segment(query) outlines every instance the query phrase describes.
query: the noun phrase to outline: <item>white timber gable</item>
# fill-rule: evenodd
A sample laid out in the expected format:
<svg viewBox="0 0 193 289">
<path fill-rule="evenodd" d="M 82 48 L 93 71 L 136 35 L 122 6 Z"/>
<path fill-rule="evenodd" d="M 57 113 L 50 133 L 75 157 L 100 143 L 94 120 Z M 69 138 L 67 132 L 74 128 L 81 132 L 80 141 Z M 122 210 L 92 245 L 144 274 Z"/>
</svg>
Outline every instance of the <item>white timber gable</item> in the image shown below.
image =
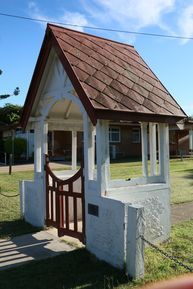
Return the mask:
<svg viewBox="0 0 193 289">
<path fill-rule="evenodd" d="M 33 128 L 33 123 L 40 120 L 40 119 L 45 121 L 49 124 L 49 128 L 52 130 L 56 129 L 59 130 L 66 130 L 76 129 L 83 130 L 83 125 L 82 116 L 86 113 L 84 108 L 79 98 L 78 97 L 72 84 L 64 69 L 62 64 L 55 52 L 52 49 L 43 75 L 42 80 L 38 90 L 36 99 L 33 106 L 31 116 L 27 125 Z"/>
</svg>

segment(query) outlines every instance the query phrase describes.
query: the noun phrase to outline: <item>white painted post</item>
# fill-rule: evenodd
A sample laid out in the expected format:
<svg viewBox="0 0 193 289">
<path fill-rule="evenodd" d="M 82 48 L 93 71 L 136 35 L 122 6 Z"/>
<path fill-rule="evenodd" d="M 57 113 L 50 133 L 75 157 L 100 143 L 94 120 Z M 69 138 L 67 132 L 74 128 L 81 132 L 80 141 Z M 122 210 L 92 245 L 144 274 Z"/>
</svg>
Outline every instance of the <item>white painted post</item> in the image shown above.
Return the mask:
<svg viewBox="0 0 193 289">
<path fill-rule="evenodd" d="M 41 172 L 41 142 L 42 134 L 40 124 L 39 122 L 35 122 L 34 135 L 34 164 L 35 178 L 37 173 Z"/>
<path fill-rule="evenodd" d="M 97 161 L 97 182 L 100 187 L 100 192 L 102 195 L 105 194 L 105 190 L 108 188 L 110 177 L 110 167 L 109 146 L 109 125 L 108 121 L 100 120 L 97 121 L 96 132 L 96 141 Z"/>
<path fill-rule="evenodd" d="M 88 173 L 89 175 L 88 168 L 88 143 L 89 131 L 89 127 L 88 129 L 89 123 L 88 125 L 89 119 L 87 113 L 84 113 L 83 116 L 83 130 L 84 146 L 83 145 L 84 153 L 84 170 L 85 188 L 85 192 L 86 194 L 88 187 L 87 189 L 89 176 Z"/>
<path fill-rule="evenodd" d="M 96 132 L 95 127 L 91 124 L 93 123 L 89 123 L 88 130 L 88 168 L 89 180 L 94 180 L 95 162 L 95 138 Z"/>
<path fill-rule="evenodd" d="M 42 148 L 41 152 L 42 150 L 41 157 L 41 163 L 42 167 L 41 170 L 42 174 L 44 172 L 45 158 L 45 154 L 48 154 L 48 123 L 42 120 L 40 126 L 41 124 L 42 138 Z"/>
<path fill-rule="evenodd" d="M 149 135 L 150 151 L 150 172 L 152 176 L 156 175 L 156 162 L 157 158 L 156 151 L 156 124 L 154 123 L 150 123 L 149 126 Z"/>
<path fill-rule="evenodd" d="M 126 271 L 127 275 L 134 279 L 142 277 L 144 274 L 144 242 L 141 237 L 142 236 L 144 235 L 145 226 L 144 223 L 144 209 L 142 206 L 138 205 L 129 205 L 127 208 L 127 225 L 126 246 Z"/>
<path fill-rule="evenodd" d="M 48 128 L 48 124 L 46 123 L 43 120 L 35 123 L 34 140 L 34 164 L 35 176 L 37 172 L 38 173 L 43 173 L 44 169 L 44 165 L 45 161 L 44 162 L 45 157 L 45 153 L 46 155 L 48 150 L 47 138 Z"/>
<path fill-rule="evenodd" d="M 48 147 L 47 142 L 48 124 L 42 119 L 36 122 L 35 121 L 34 141 L 35 141 L 34 145 L 35 167 L 34 165 L 35 172 L 34 176 L 33 193 L 30 197 L 30 204 L 27 205 L 30 207 L 29 212 L 29 217 L 28 215 L 31 224 L 35 224 L 37 226 L 44 226 L 45 215 L 46 209 L 45 184 L 44 169 L 45 159 L 45 155 L 47 152 Z"/>
<path fill-rule="evenodd" d="M 72 131 L 72 170 L 76 170 L 77 168 L 77 131 Z"/>
<path fill-rule="evenodd" d="M 169 181 L 169 131 L 168 124 L 162 123 L 160 123 L 159 126 L 159 173 L 165 182 L 168 183 Z"/>
<path fill-rule="evenodd" d="M 26 134 L 26 160 L 30 159 L 29 158 L 29 132 L 27 129 Z"/>
<path fill-rule="evenodd" d="M 148 177 L 148 144 L 147 127 L 147 123 L 141 123 L 141 127 L 142 143 L 142 165 L 143 175 L 144 177 Z"/>
</svg>

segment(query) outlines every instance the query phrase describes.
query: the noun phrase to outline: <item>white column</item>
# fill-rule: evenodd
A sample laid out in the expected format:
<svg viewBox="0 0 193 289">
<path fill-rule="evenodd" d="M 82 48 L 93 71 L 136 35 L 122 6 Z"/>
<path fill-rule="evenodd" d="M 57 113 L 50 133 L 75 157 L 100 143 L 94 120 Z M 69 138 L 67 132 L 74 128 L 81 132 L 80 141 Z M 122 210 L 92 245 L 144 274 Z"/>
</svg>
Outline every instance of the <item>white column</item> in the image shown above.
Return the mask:
<svg viewBox="0 0 193 289">
<path fill-rule="evenodd" d="M 169 181 L 169 131 L 168 124 L 161 123 L 158 125 L 159 131 L 158 129 L 159 133 L 159 173 L 165 182 L 168 183 Z"/>
<path fill-rule="evenodd" d="M 148 144 L 147 127 L 147 123 L 141 123 L 141 128 L 142 144 L 142 164 L 143 176 L 146 177 L 148 176 Z"/>
<path fill-rule="evenodd" d="M 93 123 L 89 123 L 88 130 L 88 168 L 89 180 L 94 180 L 95 178 L 95 138 L 96 132 L 95 127 L 91 124 Z"/>
<path fill-rule="evenodd" d="M 39 122 L 35 122 L 34 135 L 34 170 L 35 174 L 41 172 L 41 140 L 42 136 L 41 127 Z"/>
<path fill-rule="evenodd" d="M 88 116 L 85 112 L 83 115 L 83 134 L 84 142 L 83 146 L 84 152 L 84 169 L 85 185 L 85 193 L 87 192 L 88 186 L 88 181 L 89 177 L 88 176 L 88 138 L 89 132 L 88 134 L 89 128 L 88 129 L 89 124 L 89 121 Z"/>
<path fill-rule="evenodd" d="M 77 168 L 77 131 L 72 131 L 72 170 L 76 170 Z"/>
<path fill-rule="evenodd" d="M 142 235 L 143 237 L 145 229 L 144 218 L 144 209 L 143 207 L 139 205 L 135 205 L 135 206 L 132 205 L 127 207 L 127 225 L 126 252 L 126 272 L 128 276 L 135 279 L 138 278 L 142 277 L 144 274 L 144 242 L 141 237 Z"/>
<path fill-rule="evenodd" d="M 46 155 L 48 151 L 47 138 L 48 128 L 48 124 L 43 121 L 40 121 L 35 123 L 34 138 L 34 169 L 35 173 L 43 173 L 44 169 L 44 165 L 45 153 Z"/>
<path fill-rule="evenodd" d="M 30 217 L 31 221 L 31 223 L 37 226 L 43 226 L 44 224 L 46 207 L 45 184 L 44 166 L 45 162 L 45 153 L 47 153 L 47 149 L 48 147 L 47 142 L 48 124 L 42 120 L 35 122 L 34 141 L 34 148 L 35 166 L 34 183 L 32 189 L 33 189 L 33 193 L 30 197 L 31 203 L 29 204 L 31 213 Z"/>
<path fill-rule="evenodd" d="M 42 144 L 41 159 L 41 163 L 42 169 L 41 167 L 41 172 L 44 172 L 45 158 L 45 154 L 48 154 L 48 123 L 44 121 L 42 121 L 41 124 L 42 137 L 41 141 L 42 139 Z"/>
<path fill-rule="evenodd" d="M 150 123 L 149 126 L 149 135 L 150 151 L 150 172 L 152 176 L 156 175 L 156 162 L 157 158 L 156 145 L 156 124 L 154 123 Z"/>
<path fill-rule="evenodd" d="M 27 130 L 26 133 L 26 160 L 30 159 L 29 158 L 29 130 Z"/>
<path fill-rule="evenodd" d="M 99 188 L 100 194 L 104 195 L 105 191 L 108 187 L 110 178 L 110 168 L 109 147 L 109 125 L 108 121 L 100 120 L 98 120 L 96 128 L 96 142 L 97 162 L 97 181 Z"/>
</svg>

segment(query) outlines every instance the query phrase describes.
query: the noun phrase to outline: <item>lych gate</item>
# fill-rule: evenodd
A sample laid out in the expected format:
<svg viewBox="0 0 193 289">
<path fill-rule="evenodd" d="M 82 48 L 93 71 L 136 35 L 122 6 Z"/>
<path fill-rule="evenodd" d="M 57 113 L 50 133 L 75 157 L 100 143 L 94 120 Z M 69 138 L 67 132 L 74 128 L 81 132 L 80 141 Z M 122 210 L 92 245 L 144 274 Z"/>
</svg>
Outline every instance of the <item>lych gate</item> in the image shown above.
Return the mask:
<svg viewBox="0 0 193 289">
<path fill-rule="evenodd" d="M 85 242 L 86 248 L 100 258 L 119 268 L 123 268 L 126 259 L 128 273 L 134 277 L 143 273 L 143 269 L 139 264 L 140 255 L 136 260 L 137 241 L 136 237 L 143 225 L 139 221 L 144 208 L 144 217 L 146 221 L 145 233 L 151 241 L 161 241 L 168 238 L 170 231 L 170 205 L 168 133 L 168 123 L 174 123 L 186 116 L 183 111 L 138 54 L 132 46 L 116 42 L 52 25 L 48 25 L 47 31 L 27 97 L 22 118 L 22 125 L 35 130 L 35 147 L 34 154 L 35 164 L 34 181 L 21 181 L 21 200 L 22 210 L 25 220 L 36 226 L 53 225 L 57 227 L 59 235 L 66 234 L 76 237 Z M 142 161 L 142 177 L 124 180 L 111 180 L 110 171 L 109 142 L 109 125 L 110 121 L 139 122 L 141 127 Z M 72 131 L 72 155 L 71 170 L 52 172 L 45 158 L 48 152 L 47 138 L 48 130 Z M 77 170 L 77 135 L 79 131 L 83 131 L 83 155 L 84 169 Z"/>
</svg>

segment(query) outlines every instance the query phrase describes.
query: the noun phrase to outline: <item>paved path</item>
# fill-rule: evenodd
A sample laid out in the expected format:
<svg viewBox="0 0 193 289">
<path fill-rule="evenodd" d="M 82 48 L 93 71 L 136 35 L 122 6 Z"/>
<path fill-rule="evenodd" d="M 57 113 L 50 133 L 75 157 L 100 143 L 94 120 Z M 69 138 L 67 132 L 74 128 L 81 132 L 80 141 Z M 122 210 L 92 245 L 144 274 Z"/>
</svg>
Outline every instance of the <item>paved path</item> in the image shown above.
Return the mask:
<svg viewBox="0 0 193 289">
<path fill-rule="evenodd" d="M 193 219 L 193 202 L 189 202 L 187 203 L 172 205 L 171 208 L 171 218 L 172 224 L 180 223 L 180 222 L 188 220 Z"/>
<path fill-rule="evenodd" d="M 58 238 L 56 229 L 48 229 L 50 230 L 41 231 L 37 233 L 29 234 L 24 235 L 13 238 L 11 240 L 7 239 L 0 239 L 0 270 L 2 270 L 21 265 L 33 260 L 40 260 L 59 255 L 59 254 L 67 252 L 74 250 L 78 247 L 84 246 L 79 241 L 73 238 L 67 237 Z"/>
<path fill-rule="evenodd" d="M 12 168 L 12 172 L 27 171 L 33 171 L 34 169 L 34 164 L 24 164 L 20 165 L 13 165 Z M 50 167 L 53 169 L 64 169 L 64 167 L 68 167 L 69 166 L 63 163 L 55 162 L 50 162 Z M 4 173 L 9 172 L 9 166 L 0 166 L 0 173 Z"/>
</svg>

